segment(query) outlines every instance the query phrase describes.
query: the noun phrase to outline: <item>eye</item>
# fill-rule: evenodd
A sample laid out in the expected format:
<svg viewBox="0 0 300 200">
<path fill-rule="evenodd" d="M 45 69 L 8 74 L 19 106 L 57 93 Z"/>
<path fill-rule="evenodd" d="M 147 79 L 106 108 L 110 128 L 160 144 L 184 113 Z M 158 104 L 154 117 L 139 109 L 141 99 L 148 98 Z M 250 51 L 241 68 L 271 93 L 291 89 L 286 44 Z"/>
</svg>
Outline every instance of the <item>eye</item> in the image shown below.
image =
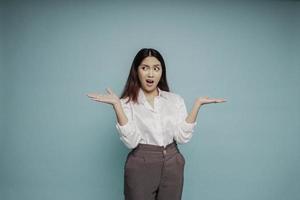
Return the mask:
<svg viewBox="0 0 300 200">
<path fill-rule="evenodd" d="M 143 70 L 147 70 L 148 68 L 144 66 L 142 68 Z"/>
<path fill-rule="evenodd" d="M 155 70 L 158 71 L 161 69 L 158 67 L 156 67 Z"/>
</svg>

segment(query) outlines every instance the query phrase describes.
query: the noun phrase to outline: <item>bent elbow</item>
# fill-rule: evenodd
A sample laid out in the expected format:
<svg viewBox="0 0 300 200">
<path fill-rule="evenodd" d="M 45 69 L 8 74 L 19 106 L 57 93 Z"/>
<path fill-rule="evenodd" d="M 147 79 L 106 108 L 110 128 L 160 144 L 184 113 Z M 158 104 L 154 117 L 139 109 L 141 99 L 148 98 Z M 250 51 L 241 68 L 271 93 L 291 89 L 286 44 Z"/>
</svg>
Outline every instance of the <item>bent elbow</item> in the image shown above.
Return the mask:
<svg viewBox="0 0 300 200">
<path fill-rule="evenodd" d="M 134 137 L 123 137 L 125 136 L 120 137 L 120 139 L 128 149 L 133 149 L 137 147 L 141 139 L 142 138 L 138 135 L 136 134 L 134 135 L 132 136 Z"/>
<path fill-rule="evenodd" d="M 188 143 L 191 139 L 193 135 L 192 133 L 194 132 L 185 132 L 180 129 L 176 132 L 176 133 L 174 137 L 175 140 L 180 144 Z"/>
</svg>

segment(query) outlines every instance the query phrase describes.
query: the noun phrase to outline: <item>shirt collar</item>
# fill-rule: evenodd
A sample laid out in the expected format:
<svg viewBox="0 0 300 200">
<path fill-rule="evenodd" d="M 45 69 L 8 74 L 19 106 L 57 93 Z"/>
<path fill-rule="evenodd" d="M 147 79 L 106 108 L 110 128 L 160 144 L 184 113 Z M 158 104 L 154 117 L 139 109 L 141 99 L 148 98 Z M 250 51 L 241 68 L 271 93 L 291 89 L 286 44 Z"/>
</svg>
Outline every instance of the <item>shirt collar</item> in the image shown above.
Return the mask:
<svg viewBox="0 0 300 200">
<path fill-rule="evenodd" d="M 138 102 L 143 103 L 145 103 L 147 101 L 144 91 L 143 92 L 142 88 L 139 88 L 138 98 Z M 165 91 L 162 90 L 158 87 L 157 86 L 158 90 L 158 97 L 166 98 Z"/>
</svg>

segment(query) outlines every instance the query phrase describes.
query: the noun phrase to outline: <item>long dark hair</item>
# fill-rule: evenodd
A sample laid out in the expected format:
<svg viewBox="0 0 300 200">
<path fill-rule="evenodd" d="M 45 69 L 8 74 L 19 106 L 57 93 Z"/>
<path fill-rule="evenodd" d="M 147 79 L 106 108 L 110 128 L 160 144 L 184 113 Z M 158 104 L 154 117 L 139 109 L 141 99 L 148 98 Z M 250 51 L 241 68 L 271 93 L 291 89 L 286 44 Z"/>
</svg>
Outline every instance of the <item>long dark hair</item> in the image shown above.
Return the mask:
<svg viewBox="0 0 300 200">
<path fill-rule="evenodd" d="M 156 50 L 152 48 L 142 48 L 136 55 L 132 63 L 129 75 L 128 76 L 127 81 L 120 98 L 124 98 L 129 97 L 128 101 L 126 102 L 132 101 L 135 103 L 137 102 L 138 94 L 138 92 L 141 86 L 141 84 L 138 77 L 138 71 L 137 71 L 139 66 L 145 57 L 152 56 L 156 58 L 160 61 L 162 69 L 162 75 L 160 80 L 157 86 L 160 89 L 164 91 L 170 91 L 169 88 L 167 81 L 166 70 L 165 63 L 163 58 L 161 54 Z"/>
</svg>

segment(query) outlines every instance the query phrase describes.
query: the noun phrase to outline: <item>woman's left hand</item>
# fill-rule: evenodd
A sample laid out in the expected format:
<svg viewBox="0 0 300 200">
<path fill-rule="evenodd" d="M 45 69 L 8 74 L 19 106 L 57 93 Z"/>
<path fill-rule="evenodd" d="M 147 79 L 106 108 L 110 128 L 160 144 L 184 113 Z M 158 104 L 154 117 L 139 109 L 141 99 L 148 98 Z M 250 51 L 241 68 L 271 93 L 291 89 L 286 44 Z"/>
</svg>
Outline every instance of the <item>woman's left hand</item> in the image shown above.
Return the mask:
<svg viewBox="0 0 300 200">
<path fill-rule="evenodd" d="M 225 102 L 227 101 L 223 98 L 210 98 L 206 96 L 204 97 L 198 97 L 196 100 L 196 104 L 200 105 L 200 106 L 205 104 L 216 103 L 220 103 Z"/>
</svg>

